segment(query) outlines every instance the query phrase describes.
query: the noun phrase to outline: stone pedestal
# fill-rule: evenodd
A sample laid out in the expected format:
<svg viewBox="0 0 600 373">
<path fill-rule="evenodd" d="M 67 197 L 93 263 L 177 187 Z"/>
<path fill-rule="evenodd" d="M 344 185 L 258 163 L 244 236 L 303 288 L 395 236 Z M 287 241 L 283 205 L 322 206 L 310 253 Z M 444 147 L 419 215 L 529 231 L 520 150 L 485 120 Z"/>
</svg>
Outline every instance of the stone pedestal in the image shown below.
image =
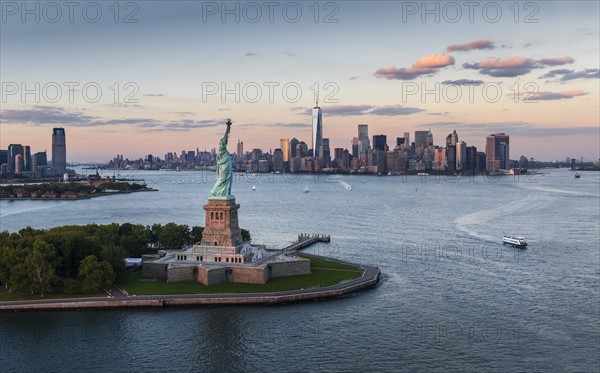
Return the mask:
<svg viewBox="0 0 600 373">
<path fill-rule="evenodd" d="M 235 199 L 209 199 L 207 204 L 202 207 L 206 210 L 205 227 L 203 233 L 201 246 L 215 246 L 235 248 L 243 243 L 240 229 L 238 225 L 238 210 L 240 205 L 235 203 Z"/>
</svg>

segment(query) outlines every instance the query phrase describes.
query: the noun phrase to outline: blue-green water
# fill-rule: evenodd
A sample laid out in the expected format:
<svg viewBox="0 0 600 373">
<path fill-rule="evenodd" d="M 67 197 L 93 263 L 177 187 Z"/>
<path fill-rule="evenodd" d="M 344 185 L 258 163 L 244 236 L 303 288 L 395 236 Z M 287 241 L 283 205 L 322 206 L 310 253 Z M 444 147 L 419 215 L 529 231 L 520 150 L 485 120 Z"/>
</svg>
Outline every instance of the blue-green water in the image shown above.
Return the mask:
<svg viewBox="0 0 600 373">
<path fill-rule="evenodd" d="M 332 245 L 311 248 L 315 252 L 351 261 L 379 265 L 384 275 L 378 288 L 344 299 L 274 307 L 221 307 L 174 309 L 20 313 L 0 315 L 0 371 L 159 371 L 448 371 L 599 371 L 600 340 L 600 173 L 585 172 L 577 181 L 568 170 L 548 170 L 546 174 L 534 177 L 473 178 L 325 176 L 287 180 L 283 175 L 244 176 L 235 180 L 232 190 L 240 204 L 240 226 L 251 230 L 255 242 L 281 247 L 301 233 L 330 233 Z M 204 225 L 203 209 L 215 175 L 196 172 L 139 172 L 135 175 L 161 191 L 74 201 L 0 201 L 0 229 L 14 231 L 29 225 L 38 229 L 67 224 L 126 222 L 146 224 L 174 222 L 192 225 Z M 524 235 L 531 243 L 527 251 L 499 245 L 503 234 Z M 301 193 L 306 184 L 311 193 Z"/>
</svg>

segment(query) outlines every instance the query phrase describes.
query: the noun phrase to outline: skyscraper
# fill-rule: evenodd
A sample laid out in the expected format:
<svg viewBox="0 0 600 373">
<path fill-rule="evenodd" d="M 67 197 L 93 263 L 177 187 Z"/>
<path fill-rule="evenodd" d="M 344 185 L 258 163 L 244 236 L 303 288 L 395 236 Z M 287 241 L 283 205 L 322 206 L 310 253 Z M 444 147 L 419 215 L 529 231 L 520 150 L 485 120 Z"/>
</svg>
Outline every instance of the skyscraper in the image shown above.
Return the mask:
<svg viewBox="0 0 600 373">
<path fill-rule="evenodd" d="M 64 128 L 54 128 L 52 138 L 52 164 L 54 169 L 57 174 L 61 175 L 66 172 L 66 137 Z"/>
<path fill-rule="evenodd" d="M 244 156 L 243 144 L 244 143 L 240 141 L 238 137 L 238 140 L 236 152 L 238 159 L 238 161 L 242 160 Z"/>
<path fill-rule="evenodd" d="M 457 142 L 456 147 L 456 169 L 458 170 L 462 170 L 467 168 L 467 148 L 466 144 L 463 140 L 462 142 Z"/>
<path fill-rule="evenodd" d="M 368 125 L 366 124 L 359 124 L 358 127 L 358 136 L 359 146 L 358 144 L 359 157 L 363 155 L 367 151 L 370 146 L 369 138 L 368 133 Z"/>
<path fill-rule="evenodd" d="M 496 135 L 492 134 L 486 137 L 486 146 L 485 150 L 486 158 L 486 172 L 490 173 L 494 173 L 499 167 L 499 161 L 496 156 Z"/>
<path fill-rule="evenodd" d="M 30 146 L 24 144 L 23 149 L 23 171 L 32 171 L 32 159 Z"/>
<path fill-rule="evenodd" d="M 424 149 L 427 147 L 427 140 L 429 132 L 430 131 L 415 131 L 415 147 L 417 148 L 422 147 L 420 148 Z"/>
<path fill-rule="evenodd" d="M 385 150 L 387 143 L 387 139 L 386 135 L 374 135 L 373 138 L 373 149 L 376 150 L 385 151 Z"/>
<path fill-rule="evenodd" d="M 509 154 L 509 136 L 504 133 L 497 133 L 486 137 L 486 171 L 492 173 L 499 169 L 510 169 Z"/>
<path fill-rule="evenodd" d="M 288 138 L 282 138 L 284 139 L 280 139 L 280 148 L 283 154 L 283 161 L 286 162 L 289 160 L 290 153 L 290 149 L 289 148 L 290 142 Z"/>
<path fill-rule="evenodd" d="M 15 159 L 18 154 L 23 155 L 23 146 L 20 144 L 10 144 L 8 147 L 8 169 L 9 173 L 15 173 Z M 21 159 L 22 161 L 22 156 Z"/>
<path fill-rule="evenodd" d="M 331 163 L 331 159 L 329 143 L 329 139 L 327 138 L 323 138 L 322 141 L 322 145 L 320 149 L 319 158 L 320 167 L 324 167 Z"/>
<path fill-rule="evenodd" d="M 292 138 L 289 143 L 290 158 L 296 157 L 296 149 L 299 142 L 299 140 L 295 138 Z"/>
<path fill-rule="evenodd" d="M 497 145 L 496 154 L 499 159 L 500 163 L 500 168 L 507 170 L 510 168 L 509 163 L 509 135 L 503 133 L 496 134 L 496 139 Z"/>
<path fill-rule="evenodd" d="M 322 144 L 323 133 L 322 122 L 322 114 L 321 109 L 318 105 L 318 100 L 315 106 L 312 111 L 312 139 L 313 155 L 315 158 L 319 155 Z"/>
</svg>

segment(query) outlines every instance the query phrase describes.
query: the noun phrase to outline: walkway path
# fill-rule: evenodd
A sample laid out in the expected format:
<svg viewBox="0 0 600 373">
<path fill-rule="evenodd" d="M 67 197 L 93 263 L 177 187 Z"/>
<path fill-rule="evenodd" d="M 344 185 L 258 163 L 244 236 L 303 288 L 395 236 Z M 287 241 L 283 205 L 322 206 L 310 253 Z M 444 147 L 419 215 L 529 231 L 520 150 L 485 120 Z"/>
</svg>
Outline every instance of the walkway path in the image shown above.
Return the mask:
<svg viewBox="0 0 600 373">
<path fill-rule="evenodd" d="M 118 289 L 111 289 L 113 297 L 78 298 L 31 301 L 22 301 L 0 302 L 0 311 L 52 310 L 59 309 L 102 308 L 145 307 L 158 307 L 200 305 L 265 304 L 275 304 L 299 302 L 309 300 L 338 298 L 354 292 L 375 286 L 379 282 L 380 273 L 379 268 L 364 266 L 365 271 L 362 277 L 337 284 L 333 286 L 277 292 L 251 293 L 198 294 L 178 295 L 127 296 Z"/>
</svg>

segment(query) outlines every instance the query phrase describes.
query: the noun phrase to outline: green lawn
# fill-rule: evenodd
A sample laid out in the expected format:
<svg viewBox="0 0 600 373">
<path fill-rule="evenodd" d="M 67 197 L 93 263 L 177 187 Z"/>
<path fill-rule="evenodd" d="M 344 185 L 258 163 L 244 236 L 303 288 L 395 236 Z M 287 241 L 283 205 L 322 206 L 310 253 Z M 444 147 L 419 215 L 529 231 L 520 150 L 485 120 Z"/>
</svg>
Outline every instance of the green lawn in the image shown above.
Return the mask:
<svg viewBox="0 0 600 373">
<path fill-rule="evenodd" d="M 132 295 L 153 295 L 186 294 L 237 293 L 268 292 L 302 289 L 333 285 L 344 281 L 359 278 L 363 271 L 355 266 L 329 261 L 319 258 L 302 255 L 311 260 L 311 274 L 274 278 L 269 280 L 266 285 L 252 284 L 229 283 L 209 286 L 202 285 L 194 281 L 174 283 L 168 283 L 164 280 L 150 281 L 139 281 L 141 271 L 131 272 L 126 280 L 117 285 Z"/>
</svg>

